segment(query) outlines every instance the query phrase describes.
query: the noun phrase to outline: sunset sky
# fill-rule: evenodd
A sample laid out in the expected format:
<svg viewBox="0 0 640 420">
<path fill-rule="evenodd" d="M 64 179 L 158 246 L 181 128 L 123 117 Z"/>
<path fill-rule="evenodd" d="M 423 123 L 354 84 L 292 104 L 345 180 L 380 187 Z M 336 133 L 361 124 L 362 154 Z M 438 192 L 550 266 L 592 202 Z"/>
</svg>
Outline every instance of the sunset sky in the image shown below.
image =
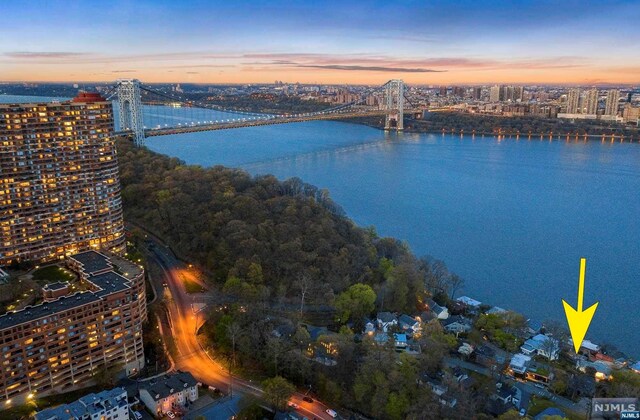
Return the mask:
<svg viewBox="0 0 640 420">
<path fill-rule="evenodd" d="M 640 84 L 640 1 L 403 1 L 290 1 L 149 1 L 145 0 L 81 1 L 30 1 L 0 1 L 0 81 L 110 81 L 119 78 L 137 78 L 147 82 L 241 83 L 282 81 L 308 83 L 381 83 L 393 77 L 415 84 L 534 83 L 598 84 L 611 83 Z"/>
</svg>

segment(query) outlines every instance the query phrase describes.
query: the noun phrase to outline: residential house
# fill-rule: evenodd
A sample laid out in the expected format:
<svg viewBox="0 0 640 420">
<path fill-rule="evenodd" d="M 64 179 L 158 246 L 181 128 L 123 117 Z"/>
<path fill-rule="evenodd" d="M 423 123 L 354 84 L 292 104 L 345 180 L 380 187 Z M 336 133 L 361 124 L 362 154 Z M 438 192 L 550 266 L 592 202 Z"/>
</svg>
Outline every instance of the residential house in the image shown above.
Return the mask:
<svg viewBox="0 0 640 420">
<path fill-rule="evenodd" d="M 592 358 L 601 351 L 600 346 L 590 341 L 585 339 L 582 343 L 579 350 L 579 354 L 581 354 L 588 357 L 588 358 Z M 569 338 L 569 343 L 573 349 L 573 340 Z"/>
<path fill-rule="evenodd" d="M 54 420 L 87 419 L 102 419 L 129 420 L 129 408 L 126 389 L 120 388 L 115 388 L 111 390 L 106 390 L 96 394 L 94 393 L 89 394 L 71 403 L 61 405 L 43 410 L 34 415 L 34 420 Z"/>
<path fill-rule="evenodd" d="M 507 313 L 505 312 L 509 312 L 507 310 L 497 306 L 493 306 L 495 307 L 491 307 L 486 313 L 487 314 L 498 314 L 496 315 Z"/>
<path fill-rule="evenodd" d="M 367 319 L 365 319 L 364 324 L 364 328 L 363 332 L 364 334 L 368 334 L 370 335 L 374 333 L 376 329 L 376 325 L 374 321 Z"/>
<path fill-rule="evenodd" d="M 514 408 L 519 404 L 519 400 L 516 396 L 518 390 L 514 387 L 501 383 L 496 383 L 496 392 L 492 395 L 490 397 L 487 403 L 486 410 L 495 416 L 499 416 Z"/>
<path fill-rule="evenodd" d="M 554 376 L 549 366 L 544 364 L 539 363 L 533 360 L 528 367 L 525 376 L 526 380 L 542 384 L 549 384 Z"/>
<path fill-rule="evenodd" d="M 506 361 L 507 357 L 507 353 L 496 346 L 488 343 L 484 343 L 476 348 L 472 356 L 476 363 L 480 364 L 486 367 L 492 368 L 495 366 L 502 366 Z"/>
<path fill-rule="evenodd" d="M 384 332 L 388 332 L 391 327 L 398 325 L 398 321 L 397 317 L 393 313 L 387 312 L 379 312 L 377 315 L 377 320 L 378 328 Z"/>
<path fill-rule="evenodd" d="M 466 372 L 461 367 L 455 366 L 452 372 L 455 379 L 462 387 L 466 389 L 470 389 L 475 382 L 473 378 L 468 376 Z"/>
<path fill-rule="evenodd" d="M 408 344 L 407 340 L 407 336 L 406 334 L 402 334 L 396 333 L 394 336 L 395 347 L 398 349 L 404 349 L 406 348 Z"/>
<path fill-rule="evenodd" d="M 524 354 L 518 353 L 513 356 L 510 362 L 509 367 L 509 373 L 515 377 L 518 378 L 524 379 L 527 370 L 531 362 L 531 357 Z"/>
<path fill-rule="evenodd" d="M 630 369 L 636 373 L 640 374 L 640 361 L 639 361 L 635 363 L 631 365 L 630 364 Z"/>
<path fill-rule="evenodd" d="M 427 385 L 435 395 L 441 405 L 446 406 L 453 408 L 457 403 L 457 399 L 453 396 L 448 393 L 448 387 L 444 384 L 440 378 L 436 378 L 430 377 L 425 375 L 420 382 Z"/>
<path fill-rule="evenodd" d="M 531 336 L 539 334 L 543 328 L 543 326 L 540 322 L 533 320 L 529 319 L 528 321 L 527 319 L 527 331 L 530 335 Z"/>
<path fill-rule="evenodd" d="M 582 372 L 586 372 L 589 367 L 595 370 L 594 377 L 596 381 L 600 381 L 607 380 L 611 379 L 611 367 L 605 363 L 601 361 L 592 361 L 580 358 L 576 362 L 576 369 Z"/>
<path fill-rule="evenodd" d="M 434 301 L 431 299 L 429 299 L 425 302 L 429 309 L 435 316 L 437 318 L 441 320 L 449 318 L 449 313 L 447 308 L 439 305 Z"/>
<path fill-rule="evenodd" d="M 180 411 L 185 407 L 198 399 L 198 383 L 193 376 L 188 372 L 179 371 L 163 375 L 159 377 L 139 382 L 139 393 L 140 399 L 151 412 L 159 415 L 163 415 L 170 411 Z"/>
<path fill-rule="evenodd" d="M 388 333 L 380 331 L 380 332 L 375 333 L 373 337 L 374 343 L 378 345 L 385 345 L 390 341 L 390 337 Z"/>
<path fill-rule="evenodd" d="M 525 341 L 521 348 L 522 353 L 526 355 L 539 355 L 545 357 L 550 360 L 555 360 L 558 358 L 560 347 L 558 340 L 543 334 L 537 334 L 537 335 Z"/>
<path fill-rule="evenodd" d="M 482 304 L 481 302 L 466 296 L 462 296 L 455 299 L 460 302 L 461 302 L 467 306 L 467 308 L 478 310 Z"/>
<path fill-rule="evenodd" d="M 401 329 L 405 332 L 410 335 L 418 334 L 421 330 L 421 326 L 420 321 L 415 319 L 408 315 L 404 314 L 399 317 L 398 322 Z"/>
<path fill-rule="evenodd" d="M 445 331 L 456 334 L 469 332 L 472 328 L 472 321 L 469 319 L 459 315 L 449 317 L 448 319 L 441 321 Z"/>
</svg>

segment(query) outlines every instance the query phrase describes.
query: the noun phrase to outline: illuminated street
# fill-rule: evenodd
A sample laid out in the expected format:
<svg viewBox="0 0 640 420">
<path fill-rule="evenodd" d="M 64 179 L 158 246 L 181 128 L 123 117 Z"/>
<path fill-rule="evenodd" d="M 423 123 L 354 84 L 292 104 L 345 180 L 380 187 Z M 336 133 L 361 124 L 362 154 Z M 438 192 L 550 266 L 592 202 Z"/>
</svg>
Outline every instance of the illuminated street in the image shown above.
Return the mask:
<svg viewBox="0 0 640 420">
<path fill-rule="evenodd" d="M 176 345 L 179 356 L 174 360 L 175 368 L 191 372 L 200 382 L 218 388 L 224 392 L 229 392 L 230 377 L 227 368 L 213 360 L 198 343 L 195 332 L 205 319 L 201 316 L 196 316 L 192 306 L 193 298 L 186 293 L 183 284 L 183 276 L 190 271 L 179 262 L 167 248 L 156 244 L 149 254 L 151 258 L 149 264 L 158 264 L 164 273 L 164 280 L 167 285 L 164 291 L 166 305 L 168 310 L 171 328 L 170 332 Z M 328 407 L 317 401 L 310 403 L 302 401 L 303 394 L 297 392 L 291 400 L 300 407 L 296 410 L 299 414 L 308 418 L 331 419 L 325 412 Z M 233 394 L 250 394 L 260 397 L 262 393 L 261 389 L 250 382 L 234 376 L 233 381 Z M 153 279 L 156 292 L 160 294 L 162 287 L 160 279 Z M 189 280 L 198 281 L 192 276 Z M 162 332 L 167 335 L 167 330 Z"/>
</svg>

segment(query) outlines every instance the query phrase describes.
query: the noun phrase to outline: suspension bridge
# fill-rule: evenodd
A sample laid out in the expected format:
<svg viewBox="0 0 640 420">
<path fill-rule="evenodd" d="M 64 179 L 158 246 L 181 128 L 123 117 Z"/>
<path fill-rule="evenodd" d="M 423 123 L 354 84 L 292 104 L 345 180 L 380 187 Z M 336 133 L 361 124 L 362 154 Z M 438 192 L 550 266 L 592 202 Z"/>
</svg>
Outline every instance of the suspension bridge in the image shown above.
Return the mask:
<svg viewBox="0 0 640 420">
<path fill-rule="evenodd" d="M 132 139 L 136 145 L 142 146 L 148 137 L 184 133 L 301 122 L 308 121 L 346 119 L 360 117 L 385 116 L 385 130 L 403 130 L 403 114 L 422 112 L 406 98 L 404 82 L 398 79 L 391 80 L 381 86 L 374 87 L 359 95 L 357 100 L 315 112 L 283 114 L 279 115 L 254 113 L 225 107 L 184 97 L 173 92 L 168 93 L 144 84 L 136 79 L 120 79 L 107 94 L 107 99 L 116 101 L 115 110 L 118 125 L 114 135 Z M 382 98 L 377 106 L 367 105 L 367 98 L 374 94 Z M 405 108 L 405 103 L 409 104 L 411 108 Z"/>
</svg>

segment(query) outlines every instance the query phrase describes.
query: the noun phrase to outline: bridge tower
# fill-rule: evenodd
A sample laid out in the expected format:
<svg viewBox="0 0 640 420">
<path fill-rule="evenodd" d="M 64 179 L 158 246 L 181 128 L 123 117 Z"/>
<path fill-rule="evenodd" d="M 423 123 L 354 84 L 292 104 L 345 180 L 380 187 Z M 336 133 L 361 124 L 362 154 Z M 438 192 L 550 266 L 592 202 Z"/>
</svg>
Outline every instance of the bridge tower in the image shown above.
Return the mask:
<svg viewBox="0 0 640 420">
<path fill-rule="evenodd" d="M 145 138 L 144 130 L 144 126 L 142 114 L 142 106 L 140 88 L 140 81 L 136 79 L 121 79 L 117 81 L 117 97 L 119 105 L 119 129 L 123 131 L 128 130 L 133 133 L 134 145 L 143 147 Z"/>
<path fill-rule="evenodd" d="M 394 129 L 398 131 L 403 130 L 404 86 L 403 80 L 397 79 L 393 79 L 385 84 L 384 101 L 384 107 L 391 113 L 387 113 L 385 119 L 385 130 L 390 130 Z"/>
</svg>

